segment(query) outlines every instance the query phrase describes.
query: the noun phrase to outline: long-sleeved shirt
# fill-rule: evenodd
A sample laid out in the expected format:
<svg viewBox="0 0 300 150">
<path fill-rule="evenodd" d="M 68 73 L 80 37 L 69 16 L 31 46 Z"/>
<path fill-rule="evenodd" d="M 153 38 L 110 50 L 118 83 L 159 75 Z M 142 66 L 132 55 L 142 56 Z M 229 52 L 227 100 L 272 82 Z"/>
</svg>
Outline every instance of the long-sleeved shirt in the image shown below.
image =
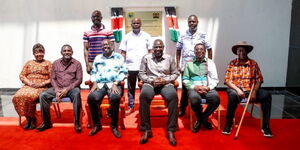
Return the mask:
<svg viewBox="0 0 300 150">
<path fill-rule="evenodd" d="M 163 54 L 163 55 L 158 61 L 156 58 L 153 53 L 152 53 L 145 55 L 142 59 L 142 60 L 139 72 L 139 78 L 145 83 L 152 84 L 155 78 L 159 77 L 163 78 L 166 82 L 168 84 L 172 81 L 176 80 L 179 75 L 179 71 L 177 70 L 175 61 L 173 57 L 167 54 Z"/>
<path fill-rule="evenodd" d="M 203 86 L 207 86 L 211 89 L 214 89 L 217 85 L 219 82 L 218 76 L 215 64 L 211 59 L 205 58 L 200 62 L 195 59 L 191 62 L 188 62 L 186 65 L 184 72 L 183 78 L 183 82 L 186 86 L 188 89 L 192 89 L 197 85 Z"/>
<path fill-rule="evenodd" d="M 99 55 L 95 57 L 95 59 L 93 63 L 93 67 L 91 73 L 91 81 L 94 82 L 96 81 L 99 88 L 101 88 L 105 85 L 103 84 L 107 84 L 108 87 L 111 88 L 113 84 L 113 82 L 119 82 L 123 80 L 127 77 L 128 73 L 128 72 L 125 65 L 123 56 L 118 53 L 114 52 L 113 52 L 111 56 L 107 57 L 102 54 Z"/>
<path fill-rule="evenodd" d="M 80 62 L 73 58 L 71 60 L 69 64 L 65 65 L 63 63 L 62 57 L 53 63 L 52 68 L 52 72 L 51 83 L 56 93 L 59 90 L 66 88 L 69 90 L 70 90 L 76 87 L 80 87 L 80 85 L 82 82 L 82 67 Z"/>
</svg>

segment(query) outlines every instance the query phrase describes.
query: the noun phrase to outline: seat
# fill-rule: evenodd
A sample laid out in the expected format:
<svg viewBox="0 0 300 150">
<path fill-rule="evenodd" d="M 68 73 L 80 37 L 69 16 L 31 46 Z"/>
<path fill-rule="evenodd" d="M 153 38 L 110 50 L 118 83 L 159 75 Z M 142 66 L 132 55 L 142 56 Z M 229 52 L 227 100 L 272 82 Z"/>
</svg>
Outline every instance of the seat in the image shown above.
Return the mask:
<svg viewBox="0 0 300 150">
<path fill-rule="evenodd" d="M 253 105 L 251 106 L 250 111 L 250 115 L 251 119 L 253 116 L 253 112 L 255 104 L 259 109 L 260 113 L 260 125 L 262 129 L 263 121 L 263 117 L 262 113 L 261 104 L 260 103 L 250 102 L 248 103 Z M 241 100 L 240 105 L 245 105 L 247 102 L 247 98 L 245 98 Z M 233 125 L 236 126 L 237 126 L 235 123 L 235 117 L 233 120 Z"/>
<path fill-rule="evenodd" d="M 189 113 L 190 124 L 190 128 L 192 131 L 193 127 L 193 112 L 191 108 L 190 100 L 188 100 L 189 106 L 189 111 L 190 115 Z M 218 130 L 220 130 L 221 123 L 220 120 L 221 115 L 220 113 L 221 111 L 220 104 L 217 109 L 214 113 L 217 111 L 218 115 Z M 207 100 L 205 99 L 201 99 L 201 105 L 208 105 L 207 102 Z M 202 110 L 205 110 L 206 106 L 205 108 Z"/>
<path fill-rule="evenodd" d="M 121 129 L 125 129 L 125 125 L 124 121 L 125 117 L 125 107 L 124 86 L 125 82 L 123 81 L 121 81 L 120 84 L 122 86 L 123 90 L 123 95 L 120 100 L 120 104 L 119 109 L 120 109 L 119 114 L 119 125 Z M 110 105 L 108 96 L 107 95 L 103 98 L 102 103 L 99 107 L 99 110 L 100 118 L 103 117 L 102 113 L 102 109 L 106 109 L 106 111 L 109 107 L 110 109 Z M 88 104 L 87 102 L 85 106 L 87 113 L 87 114 L 88 119 L 87 128 L 91 128 L 92 126 L 92 121 L 90 111 Z M 93 84 L 91 81 L 85 81 L 85 85 L 89 85 L 90 90 Z"/>
<path fill-rule="evenodd" d="M 58 103 L 56 98 L 53 98 L 52 101 L 51 105 L 53 105 L 55 113 L 57 118 L 61 118 L 61 113 L 59 103 Z M 71 98 L 69 97 L 65 97 L 61 99 L 61 102 L 71 102 Z M 19 116 L 19 126 L 21 126 L 21 116 Z"/>
<path fill-rule="evenodd" d="M 151 102 L 150 108 L 154 108 L 157 109 L 161 108 L 162 109 L 167 108 L 167 106 L 166 102 L 163 97 L 159 94 L 158 94 L 154 96 Z M 138 82 L 138 86 L 141 90 L 144 83 L 142 80 Z M 177 89 L 179 85 L 178 81 L 173 81 L 175 82 L 171 84 L 174 84 L 175 89 L 177 90 Z"/>
</svg>

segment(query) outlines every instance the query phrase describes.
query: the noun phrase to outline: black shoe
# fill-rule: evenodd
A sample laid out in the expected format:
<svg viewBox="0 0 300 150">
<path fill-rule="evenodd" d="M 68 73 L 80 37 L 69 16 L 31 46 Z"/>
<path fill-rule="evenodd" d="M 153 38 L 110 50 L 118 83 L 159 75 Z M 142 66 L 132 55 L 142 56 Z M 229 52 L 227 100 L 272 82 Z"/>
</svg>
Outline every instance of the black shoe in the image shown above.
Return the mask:
<svg viewBox="0 0 300 150">
<path fill-rule="evenodd" d="M 36 129 L 37 124 L 37 120 L 34 116 L 34 118 L 32 118 L 30 128 L 28 129 Z"/>
<path fill-rule="evenodd" d="M 144 132 L 140 140 L 140 144 L 144 144 L 148 142 L 148 138 L 150 138 L 154 135 L 152 135 L 152 131 L 151 130 L 148 130 L 144 131 Z"/>
<path fill-rule="evenodd" d="M 81 133 L 82 129 L 80 125 L 80 123 L 75 123 L 75 124 L 74 128 L 77 133 Z"/>
<path fill-rule="evenodd" d="M 175 137 L 174 132 L 170 131 L 168 131 L 168 136 L 169 144 L 173 146 L 176 146 L 177 143 Z"/>
<path fill-rule="evenodd" d="M 102 126 L 98 125 L 95 125 L 91 131 L 90 131 L 88 135 L 91 136 L 95 135 L 95 134 L 101 130 L 102 130 Z"/>
<path fill-rule="evenodd" d="M 230 124 L 226 124 L 222 132 L 222 134 L 229 135 L 231 132 L 232 125 Z"/>
<path fill-rule="evenodd" d="M 178 116 L 181 117 L 185 115 L 185 109 L 180 109 Z"/>
<path fill-rule="evenodd" d="M 273 136 L 271 131 L 269 127 L 264 127 L 266 128 L 262 128 L 262 130 L 261 130 L 264 136 L 268 138 L 272 138 L 272 136 Z"/>
<path fill-rule="evenodd" d="M 120 132 L 119 132 L 118 128 L 112 128 L 111 131 L 116 138 L 120 138 L 121 136 Z"/>
<path fill-rule="evenodd" d="M 207 121 L 202 121 L 203 126 L 207 129 L 210 130 L 212 130 L 212 127 L 211 123 L 210 123 Z"/>
<path fill-rule="evenodd" d="M 200 121 L 196 121 L 194 124 L 192 131 L 194 133 L 195 133 L 199 132 L 201 125 Z"/>
<path fill-rule="evenodd" d="M 44 124 L 43 122 L 43 124 L 36 128 L 36 130 L 40 131 L 40 132 L 45 130 L 48 129 L 52 128 L 52 124 Z"/>
<path fill-rule="evenodd" d="M 32 122 L 28 121 L 27 122 L 23 128 L 25 130 L 26 130 L 30 129 L 31 123 Z"/>
</svg>

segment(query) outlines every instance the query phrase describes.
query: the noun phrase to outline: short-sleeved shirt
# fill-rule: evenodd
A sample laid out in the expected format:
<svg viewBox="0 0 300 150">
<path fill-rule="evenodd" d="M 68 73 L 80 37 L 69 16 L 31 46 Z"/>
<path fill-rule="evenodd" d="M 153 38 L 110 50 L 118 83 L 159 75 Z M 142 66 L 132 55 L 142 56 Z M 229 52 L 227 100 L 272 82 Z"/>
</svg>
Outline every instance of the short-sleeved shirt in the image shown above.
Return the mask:
<svg viewBox="0 0 300 150">
<path fill-rule="evenodd" d="M 230 62 L 226 71 L 225 78 L 224 82 L 230 82 L 234 84 L 236 86 L 244 91 L 250 91 L 252 84 L 256 82 L 263 82 L 263 77 L 261 73 L 260 69 L 256 61 L 252 60 L 253 59 L 248 59 L 246 63 L 242 64 L 240 63 L 238 58 L 236 59 L 235 59 Z"/>
<path fill-rule="evenodd" d="M 205 33 L 198 32 L 198 31 L 193 34 L 190 33 L 189 28 L 184 34 L 180 36 L 179 40 L 176 45 L 177 50 L 180 50 L 181 52 L 181 71 L 184 71 L 185 64 L 188 62 L 194 61 L 193 60 L 195 56 L 194 51 L 194 46 L 199 43 L 203 43 L 206 47 L 206 49 L 211 49 L 211 45 L 209 42 Z"/>
<path fill-rule="evenodd" d="M 93 64 L 93 68 L 91 72 L 91 81 L 94 82 L 96 81 L 98 85 L 99 88 L 102 88 L 104 84 L 108 84 L 107 85 L 110 89 L 112 85 L 116 80 L 118 82 L 123 80 L 127 77 L 128 73 L 125 65 L 123 56 L 121 54 L 114 52 L 113 52 L 111 56 L 107 57 L 102 54 L 97 56 L 96 57 Z"/>
<path fill-rule="evenodd" d="M 76 87 L 80 87 L 80 85 L 82 82 L 82 67 L 80 62 L 73 58 L 72 59 L 70 63 L 66 65 L 64 65 L 62 61 L 62 57 L 54 62 L 52 66 L 51 83 L 56 92 L 65 88 L 66 88 L 69 90 L 70 90 Z"/>
<path fill-rule="evenodd" d="M 143 56 L 147 54 L 149 49 L 151 49 L 150 43 L 150 39 L 151 37 L 148 33 L 141 31 L 137 34 L 136 34 L 131 31 L 132 32 L 127 33 L 123 39 L 122 40 L 119 49 L 126 51 L 126 65 L 128 70 L 133 71 L 138 71 L 140 67 L 141 61 Z"/>
<path fill-rule="evenodd" d="M 105 39 L 110 39 L 111 41 L 115 41 L 114 40 L 113 32 L 111 30 L 105 29 L 104 28 L 103 24 L 98 32 L 95 27 L 92 26 L 90 31 L 88 31 L 84 32 L 83 38 L 84 42 L 88 42 L 89 43 L 89 47 L 88 60 L 89 62 L 93 62 L 96 56 L 103 53 L 102 42 Z"/>
</svg>

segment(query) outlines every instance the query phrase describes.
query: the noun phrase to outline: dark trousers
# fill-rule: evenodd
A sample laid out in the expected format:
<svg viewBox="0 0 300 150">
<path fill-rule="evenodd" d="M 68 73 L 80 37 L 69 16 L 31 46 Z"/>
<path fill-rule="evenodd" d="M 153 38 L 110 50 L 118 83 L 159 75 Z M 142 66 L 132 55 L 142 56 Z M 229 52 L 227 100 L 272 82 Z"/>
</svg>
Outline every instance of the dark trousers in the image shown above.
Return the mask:
<svg viewBox="0 0 300 150">
<path fill-rule="evenodd" d="M 111 116 L 111 127 L 113 128 L 117 128 L 118 126 L 118 117 L 119 111 L 120 99 L 123 93 L 122 93 L 123 91 L 120 85 L 118 87 L 121 92 L 120 94 L 115 94 L 111 93 L 109 88 L 108 88 L 106 84 L 100 89 L 94 91 L 88 95 L 88 103 L 93 122 L 95 126 L 99 126 L 101 123 L 100 124 L 99 113 L 99 104 L 100 106 L 105 95 L 109 95 L 108 96 L 110 102 Z"/>
<path fill-rule="evenodd" d="M 187 106 L 188 106 L 188 90 L 184 84 L 183 85 L 182 83 L 182 93 L 180 103 L 180 109 L 181 111 L 185 111 Z M 183 72 L 181 75 L 183 76 Z M 183 83 L 183 81 L 184 80 L 181 80 L 182 82 Z"/>
<path fill-rule="evenodd" d="M 49 88 L 49 89 L 43 92 L 39 95 L 40 104 L 41 108 L 42 119 L 44 124 L 52 124 L 51 120 L 50 111 L 50 104 L 52 101 L 52 99 L 56 97 L 56 92 L 55 94 L 54 88 Z M 75 123 L 79 123 L 80 119 L 81 101 L 80 88 L 77 87 L 72 89 L 67 93 L 66 97 L 70 97 L 73 104 L 73 108 Z"/>
<path fill-rule="evenodd" d="M 199 122 L 207 121 L 209 116 L 217 109 L 220 103 L 220 99 L 215 89 L 211 90 L 206 94 L 201 95 L 198 93 L 193 89 L 188 91 L 188 95 L 191 103 L 191 107 L 197 117 Z M 203 108 L 201 104 L 201 99 L 206 99 L 206 104 L 209 104 L 203 113 Z"/>
<path fill-rule="evenodd" d="M 139 81 L 138 76 L 139 71 L 128 71 L 127 86 L 128 84 L 128 106 L 129 108 L 133 108 L 134 107 L 135 93 L 136 84 L 137 78 Z"/>
<path fill-rule="evenodd" d="M 255 103 L 261 103 L 261 106 L 263 114 L 263 127 L 268 126 L 269 124 L 271 108 L 271 104 L 272 98 L 270 93 L 265 90 L 261 89 L 260 88 L 257 92 Z M 239 97 L 236 91 L 230 88 L 228 88 L 227 91 L 228 97 L 228 101 L 226 119 L 226 124 L 231 125 L 232 125 L 233 121 L 233 120 L 237 106 L 241 101 L 242 99 L 243 98 Z M 246 96 L 250 95 L 249 94 L 249 92 L 245 92 Z"/>
<path fill-rule="evenodd" d="M 177 128 L 178 110 L 178 99 L 176 91 L 173 85 L 168 85 L 161 87 L 157 88 L 153 88 L 153 87 L 147 84 L 144 84 L 140 95 L 140 105 L 139 109 L 141 122 L 141 130 L 151 130 L 150 115 L 150 105 L 153 98 L 156 94 L 161 94 L 163 98 L 167 101 L 168 105 L 168 113 L 167 130 L 175 132 Z"/>
</svg>

